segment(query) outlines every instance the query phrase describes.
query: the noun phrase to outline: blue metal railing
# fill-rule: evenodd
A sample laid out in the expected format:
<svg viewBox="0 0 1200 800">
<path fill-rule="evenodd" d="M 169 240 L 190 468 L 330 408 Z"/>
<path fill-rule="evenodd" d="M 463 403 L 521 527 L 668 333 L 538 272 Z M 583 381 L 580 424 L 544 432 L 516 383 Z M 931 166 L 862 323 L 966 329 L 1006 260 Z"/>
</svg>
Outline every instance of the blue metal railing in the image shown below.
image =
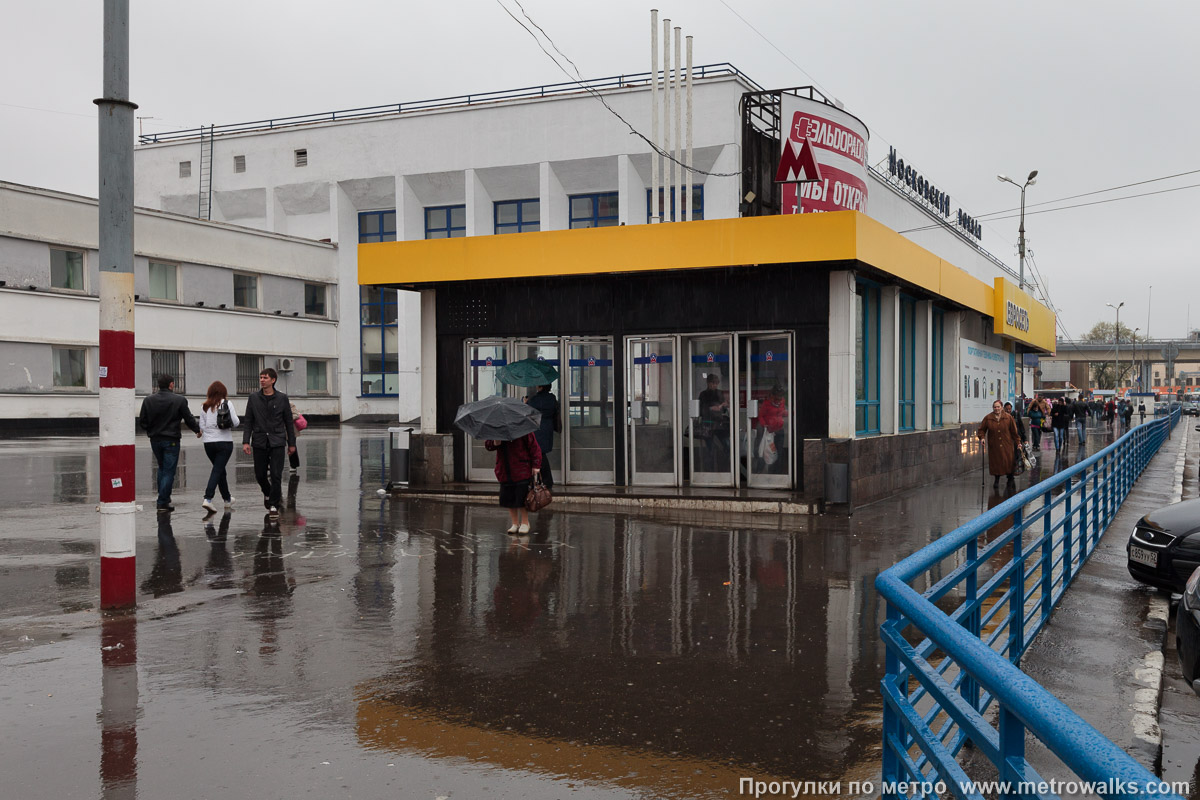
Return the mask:
<svg viewBox="0 0 1200 800">
<path fill-rule="evenodd" d="M 202 131 L 210 131 L 217 136 L 266 130 L 301 125 L 331 122 L 456 106 L 540 97 L 574 91 L 622 89 L 647 84 L 650 80 L 651 72 L 646 72 L 580 81 L 572 81 L 515 89 L 453 96 L 405 103 L 399 103 L 261 120 L 167 132 L 139 135 L 138 144 L 150 144 L 198 138 Z M 762 87 L 728 62 L 694 67 L 693 74 L 695 79 L 729 76 L 738 77 L 757 90 L 762 91 Z"/>
<path fill-rule="evenodd" d="M 1113 797 L 1135 784 L 1139 797 L 1175 797 L 1157 778 L 1019 669 L 1020 659 L 1094 548 L 1142 471 L 1181 417 L 1178 408 L 1171 415 L 1133 429 L 1113 444 L 1076 465 L 1016 495 L 881 573 L 875 584 L 888 606 L 881 634 L 886 650 L 882 766 L 883 796 L 897 797 L 907 792 L 897 782 L 909 783 L 907 794 L 942 797 L 982 798 L 984 793 L 957 757 L 968 741 L 995 766 L 997 783 L 1009 782 L 1007 790 L 992 786 L 987 795 L 1056 797 L 1025 759 L 1026 731 L 1036 737 L 1082 780 L 1098 783 L 1096 794 Z M 994 703 L 995 724 L 984 715 Z"/>
</svg>

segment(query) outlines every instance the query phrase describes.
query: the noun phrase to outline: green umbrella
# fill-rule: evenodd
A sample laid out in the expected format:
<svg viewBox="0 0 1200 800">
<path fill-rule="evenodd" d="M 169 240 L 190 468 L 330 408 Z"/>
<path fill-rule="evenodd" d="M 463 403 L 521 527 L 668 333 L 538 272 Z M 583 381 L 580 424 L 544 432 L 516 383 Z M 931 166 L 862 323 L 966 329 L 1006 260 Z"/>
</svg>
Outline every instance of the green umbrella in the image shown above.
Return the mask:
<svg viewBox="0 0 1200 800">
<path fill-rule="evenodd" d="M 558 372 L 552 365 L 532 357 L 512 362 L 499 369 L 497 376 L 505 384 L 527 387 L 549 385 L 559 378 Z"/>
</svg>

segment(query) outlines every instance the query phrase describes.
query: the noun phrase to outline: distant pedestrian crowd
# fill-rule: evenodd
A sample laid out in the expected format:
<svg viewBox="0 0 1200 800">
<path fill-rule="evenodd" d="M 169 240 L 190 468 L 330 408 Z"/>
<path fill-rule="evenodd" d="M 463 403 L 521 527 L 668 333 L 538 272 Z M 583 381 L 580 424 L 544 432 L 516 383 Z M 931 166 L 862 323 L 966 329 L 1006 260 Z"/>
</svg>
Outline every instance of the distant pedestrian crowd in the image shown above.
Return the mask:
<svg viewBox="0 0 1200 800">
<path fill-rule="evenodd" d="M 1136 408 L 1131 400 L 1098 397 L 1056 398 L 1035 395 L 1032 399 L 1020 397 L 1016 410 L 1011 403 L 994 402 L 992 413 L 986 416 L 977 429 L 977 437 L 987 445 L 988 470 L 994 477 L 993 489 L 999 489 L 999 480 L 1003 475 L 1011 488 L 1031 440 L 1031 451 L 1041 451 L 1042 434 L 1053 434 L 1054 450 L 1061 452 L 1070 444 L 1070 428 L 1074 425 L 1079 446 L 1086 446 L 1086 426 L 1089 418 L 1104 422 L 1110 432 L 1118 427 L 1131 428 L 1134 412 L 1139 413 L 1141 423 L 1145 421 L 1146 407 L 1144 402 L 1139 402 Z M 1028 418 L 1028 438 L 1024 418 Z"/>
</svg>

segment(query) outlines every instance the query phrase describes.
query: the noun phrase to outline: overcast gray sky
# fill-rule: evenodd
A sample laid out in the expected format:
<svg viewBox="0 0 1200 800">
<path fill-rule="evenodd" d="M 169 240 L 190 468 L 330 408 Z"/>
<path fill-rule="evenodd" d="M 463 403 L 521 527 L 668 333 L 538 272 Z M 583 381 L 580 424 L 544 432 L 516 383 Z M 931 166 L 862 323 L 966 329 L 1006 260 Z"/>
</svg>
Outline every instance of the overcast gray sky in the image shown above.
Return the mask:
<svg viewBox="0 0 1200 800">
<path fill-rule="evenodd" d="M 1099 0 L 948 2 L 925 0 L 816 3 L 773 0 L 611 0 L 603 4 L 558 0 L 520 0 L 528 12 L 589 78 L 648 70 L 651 5 L 695 37 L 696 64 L 730 62 L 768 89 L 816 83 L 871 128 L 870 161 L 885 159 L 890 145 L 976 217 L 1018 206 L 1019 190 L 996 180 L 998 171 L 1020 178 L 1038 168 L 1038 183 L 1028 190 L 1027 243 L 1067 331 L 1075 338 L 1114 313 L 1104 304 L 1125 301 L 1121 322 L 1158 336 L 1184 336 L 1189 322 L 1200 327 L 1200 270 L 1196 270 L 1200 187 L 1046 213 L 1046 209 L 1200 184 L 1200 173 L 1047 205 L 1038 203 L 1200 169 L 1200 157 L 1188 155 L 1200 127 L 1195 82 L 1200 73 L 1200 4 L 1184 0 L 1130 4 Z M 463 0 L 441 4 L 372 0 L 210 1 L 203 3 L 132 1 L 131 94 L 148 131 L 243 121 L 558 82 L 566 78 L 499 6 L 515 8 L 515 0 Z M 97 171 L 95 98 L 101 93 L 101 0 L 0 0 L 0 179 L 95 196 Z M 1016 218 L 987 221 L 982 244 L 1016 268 Z"/>
</svg>

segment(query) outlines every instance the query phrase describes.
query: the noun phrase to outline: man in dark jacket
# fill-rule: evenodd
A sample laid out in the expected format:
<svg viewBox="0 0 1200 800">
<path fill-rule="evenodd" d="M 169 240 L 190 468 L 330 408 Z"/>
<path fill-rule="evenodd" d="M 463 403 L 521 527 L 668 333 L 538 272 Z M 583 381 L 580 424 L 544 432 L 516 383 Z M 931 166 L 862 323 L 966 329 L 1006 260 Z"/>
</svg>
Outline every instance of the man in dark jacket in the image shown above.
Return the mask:
<svg viewBox="0 0 1200 800">
<path fill-rule="evenodd" d="M 255 476 L 264 494 L 264 505 L 272 515 L 277 515 L 282 502 L 281 485 L 285 454 L 296 452 L 296 434 L 288 396 L 275 390 L 277 374 L 273 368 L 265 368 L 259 375 L 260 391 L 250 395 L 242 421 L 243 431 L 243 450 L 246 455 L 253 455 Z"/>
<path fill-rule="evenodd" d="M 539 429 L 535 433 L 535 437 L 543 454 L 543 458 L 540 473 L 544 485 L 549 489 L 553 489 L 553 478 L 550 467 L 549 456 L 553 449 L 555 433 L 561 431 L 561 424 L 559 420 L 559 404 L 549 385 L 538 386 L 538 392 L 527 400 L 527 404 L 541 412 L 541 421 Z"/>
<path fill-rule="evenodd" d="M 1069 431 L 1070 423 L 1073 417 L 1073 407 L 1070 401 L 1064 397 L 1056 400 L 1051 410 L 1051 419 L 1056 451 L 1062 451 L 1069 442 Z"/>
<path fill-rule="evenodd" d="M 141 407 L 138 420 L 141 427 L 147 432 L 158 467 L 157 479 L 158 487 L 157 508 L 160 513 L 172 511 L 171 495 L 179 457 L 181 437 L 181 419 L 197 436 L 201 435 L 199 425 L 190 411 L 186 398 L 174 392 L 174 380 L 171 375 L 159 375 L 157 382 L 158 391 L 145 398 Z"/>
<path fill-rule="evenodd" d="M 1075 400 L 1074 409 L 1074 415 L 1079 444 L 1083 446 L 1086 442 L 1086 426 L 1089 413 L 1089 404 L 1081 398 Z"/>
</svg>

